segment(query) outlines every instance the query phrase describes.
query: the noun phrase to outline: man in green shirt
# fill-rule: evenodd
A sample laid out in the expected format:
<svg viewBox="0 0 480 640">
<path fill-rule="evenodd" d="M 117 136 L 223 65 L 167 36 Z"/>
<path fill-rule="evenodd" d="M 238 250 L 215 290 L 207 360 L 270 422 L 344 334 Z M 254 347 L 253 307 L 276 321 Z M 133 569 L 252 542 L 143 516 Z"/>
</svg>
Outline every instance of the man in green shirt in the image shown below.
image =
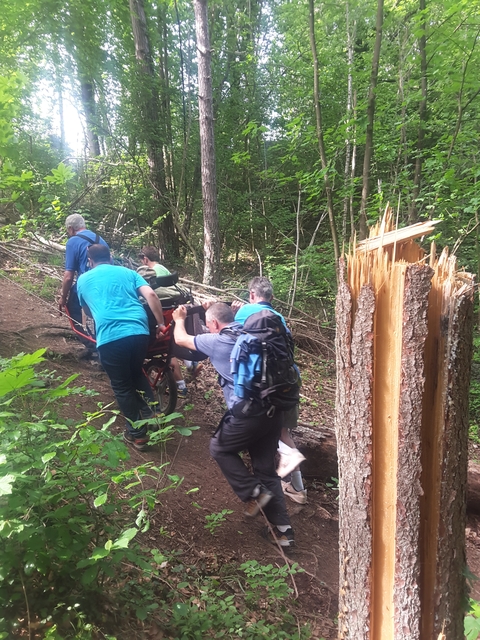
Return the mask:
<svg viewBox="0 0 480 640">
<path fill-rule="evenodd" d="M 166 276 L 171 275 L 171 272 L 159 262 L 159 250 L 153 246 L 144 246 L 141 250 L 139 254 L 142 264 L 136 271 L 151 284 L 156 277 Z M 172 358 L 171 363 L 173 368 L 173 372 L 177 385 L 179 398 L 185 400 L 187 397 L 187 387 L 177 358 Z M 181 301 L 181 291 L 176 287 L 154 287 L 154 290 L 160 301 L 165 300 L 173 301 L 177 299 Z M 196 376 L 201 369 L 199 365 L 190 361 L 185 361 L 185 365 L 192 376 Z"/>
<path fill-rule="evenodd" d="M 159 251 L 155 247 L 151 246 L 144 246 L 141 251 L 139 255 L 142 261 L 142 264 L 154 270 L 157 277 L 162 276 L 170 275 L 170 271 L 165 267 L 159 263 Z"/>
</svg>

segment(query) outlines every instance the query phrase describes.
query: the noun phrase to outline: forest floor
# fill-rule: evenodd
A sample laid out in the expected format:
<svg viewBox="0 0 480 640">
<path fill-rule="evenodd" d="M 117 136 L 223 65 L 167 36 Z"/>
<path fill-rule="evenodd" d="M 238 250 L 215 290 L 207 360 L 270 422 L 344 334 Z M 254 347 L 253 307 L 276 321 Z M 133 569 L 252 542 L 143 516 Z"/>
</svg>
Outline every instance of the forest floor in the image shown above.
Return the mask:
<svg viewBox="0 0 480 640">
<path fill-rule="evenodd" d="M 234 495 L 208 451 L 209 440 L 222 414 L 222 400 L 213 369 L 207 364 L 199 377 L 189 384 L 189 404 L 183 408 L 186 424 L 201 427 L 188 437 L 176 436 L 167 446 L 167 454 L 170 461 L 169 472 L 185 478 L 180 487 L 163 495 L 149 531 L 147 543 L 160 549 L 178 549 L 194 564 L 202 561 L 212 571 L 224 564 L 256 560 L 263 564 L 284 563 L 276 548 L 263 539 L 259 533 L 264 524 L 260 517 L 250 522 L 242 515 L 242 504 Z M 0 296 L 0 356 L 7 357 L 45 347 L 48 368 L 63 380 L 73 373 L 80 374 L 76 383 L 99 392 L 96 398 L 79 395 L 67 400 L 62 410 L 63 416 L 81 421 L 85 412 L 95 410 L 97 402 L 112 403 L 114 399 L 107 376 L 96 363 L 83 359 L 84 348 L 74 337 L 65 318 L 60 317 L 54 306 L 26 293 L 21 286 L 1 277 Z M 307 475 L 308 503 L 302 507 L 286 499 L 296 537 L 296 548 L 290 557 L 306 571 L 294 577 L 298 594 L 295 616 L 311 623 L 313 639 L 333 639 L 337 636 L 336 621 L 338 606 L 338 507 L 335 489 L 313 475 Z M 300 420 L 310 424 L 333 424 L 334 384 L 332 365 L 320 369 L 329 379 L 319 379 L 318 359 L 301 354 L 305 398 L 301 405 Z M 480 575 L 480 517 L 470 516 L 467 529 L 467 549 L 469 570 L 476 575 Z M 131 463 L 136 466 L 146 459 L 164 463 L 163 454 L 153 448 L 147 452 L 131 451 Z M 205 526 L 205 516 L 225 510 L 232 510 L 213 535 Z M 471 596 L 480 601 L 480 586 L 476 581 Z M 123 429 L 118 418 L 112 429 L 120 435 Z"/>
</svg>

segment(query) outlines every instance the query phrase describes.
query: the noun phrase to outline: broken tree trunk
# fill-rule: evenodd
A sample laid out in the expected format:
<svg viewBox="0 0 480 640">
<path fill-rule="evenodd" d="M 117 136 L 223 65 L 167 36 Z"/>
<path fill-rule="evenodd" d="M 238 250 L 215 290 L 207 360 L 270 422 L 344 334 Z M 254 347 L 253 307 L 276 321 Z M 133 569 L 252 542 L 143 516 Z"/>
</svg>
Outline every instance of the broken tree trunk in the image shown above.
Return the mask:
<svg viewBox="0 0 480 640">
<path fill-rule="evenodd" d="M 348 274 L 343 273 L 337 298 L 337 376 L 336 427 L 339 469 L 340 551 L 339 638 L 362 640 L 433 640 L 444 629 L 447 639 L 463 639 L 463 612 L 461 602 L 465 595 L 463 572 L 465 557 L 464 542 L 468 420 L 468 386 L 470 371 L 473 299 L 473 275 L 457 272 L 455 259 L 445 251 L 437 261 L 433 248 L 429 266 L 425 264 L 424 253 L 403 228 L 400 240 L 384 247 L 376 240 L 385 233 L 388 219 L 380 235 L 353 250 L 348 259 Z"/>
</svg>

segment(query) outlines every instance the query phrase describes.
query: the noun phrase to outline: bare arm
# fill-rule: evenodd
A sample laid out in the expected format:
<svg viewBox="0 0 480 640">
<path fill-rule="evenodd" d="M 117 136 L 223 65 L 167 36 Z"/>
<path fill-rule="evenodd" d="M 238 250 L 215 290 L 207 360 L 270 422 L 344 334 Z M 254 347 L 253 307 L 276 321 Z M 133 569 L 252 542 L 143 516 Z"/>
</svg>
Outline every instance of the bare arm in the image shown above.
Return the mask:
<svg viewBox="0 0 480 640">
<path fill-rule="evenodd" d="M 187 315 L 186 307 L 182 305 L 173 311 L 173 318 L 175 322 L 174 331 L 174 338 L 177 345 L 183 347 L 193 350 L 195 350 L 194 336 L 189 335 L 186 331 L 185 326 L 185 319 Z"/>
<path fill-rule="evenodd" d="M 137 292 L 144 297 L 151 310 L 154 315 L 157 322 L 157 326 L 156 337 L 158 338 L 162 335 L 162 330 L 165 326 L 162 308 L 159 299 L 151 287 L 147 285 L 143 285 L 137 289 Z"/>
<path fill-rule="evenodd" d="M 74 275 L 74 271 L 65 271 L 62 282 L 59 303 L 59 310 L 62 311 L 62 309 L 65 305 L 71 288 L 73 283 Z"/>
<path fill-rule="evenodd" d="M 89 305 L 84 304 L 80 306 L 82 309 L 89 318 L 93 318 L 92 312 L 88 306 Z"/>
</svg>

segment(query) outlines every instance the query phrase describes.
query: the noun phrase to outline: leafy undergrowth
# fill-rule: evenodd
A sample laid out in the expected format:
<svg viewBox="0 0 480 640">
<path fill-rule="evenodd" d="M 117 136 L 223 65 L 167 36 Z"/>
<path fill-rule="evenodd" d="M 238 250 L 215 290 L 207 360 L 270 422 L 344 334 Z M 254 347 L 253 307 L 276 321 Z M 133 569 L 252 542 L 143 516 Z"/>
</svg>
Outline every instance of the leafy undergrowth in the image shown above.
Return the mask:
<svg viewBox="0 0 480 640">
<path fill-rule="evenodd" d="M 309 625 L 300 625 L 294 615 L 293 576 L 302 570 L 297 565 L 263 566 L 254 560 L 240 564 L 231 563 L 212 573 L 184 563 L 180 552 L 145 547 L 139 541 L 150 526 L 150 518 L 163 493 L 179 485 L 183 479 L 168 473 L 168 462 L 157 466 L 152 461 L 131 468 L 126 445 L 109 430 L 116 413 L 101 405 L 79 425 L 58 419 L 55 407 L 60 400 L 77 393 L 94 393 L 73 385 L 75 375 L 61 383 L 46 372 L 37 374 L 34 368 L 42 362 L 44 350 L 0 361 L 0 598 L 0 639 L 20 637 L 61 639 L 66 638 L 145 638 L 145 634 L 171 639 L 238 638 L 309 639 Z M 192 431 L 172 424 L 178 414 L 162 419 L 153 439 L 162 447 L 177 430 L 186 436 Z M 208 526 L 214 528 L 221 525 L 221 514 L 213 514 Z"/>
</svg>

